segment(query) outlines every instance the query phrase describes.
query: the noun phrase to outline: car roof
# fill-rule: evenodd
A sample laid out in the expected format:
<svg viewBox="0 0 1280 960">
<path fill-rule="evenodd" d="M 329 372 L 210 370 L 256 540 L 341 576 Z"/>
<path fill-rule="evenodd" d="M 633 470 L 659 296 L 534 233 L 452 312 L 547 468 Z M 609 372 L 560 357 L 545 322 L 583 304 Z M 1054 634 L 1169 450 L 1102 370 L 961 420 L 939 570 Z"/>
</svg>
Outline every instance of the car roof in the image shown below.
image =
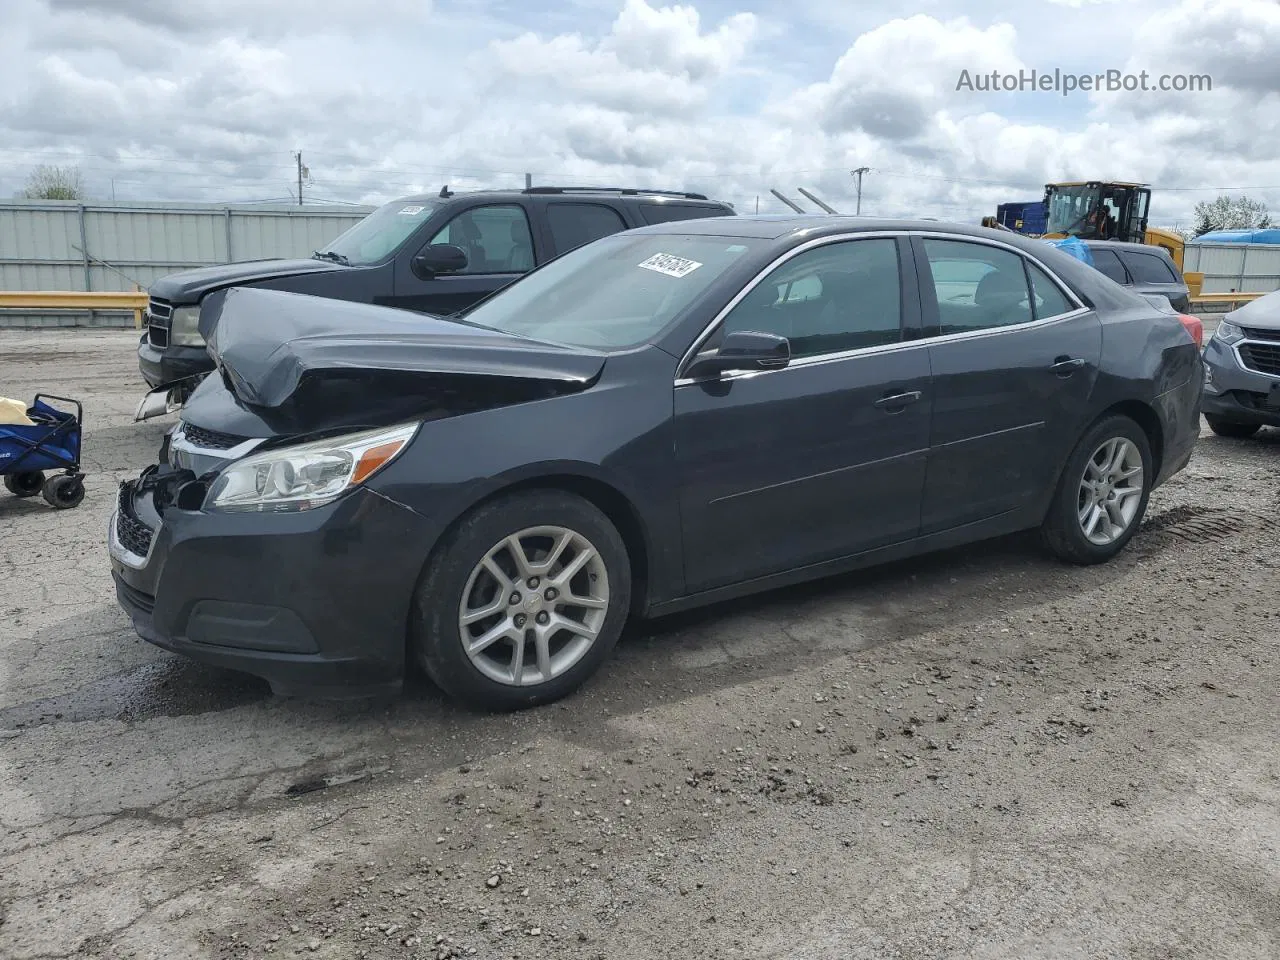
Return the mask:
<svg viewBox="0 0 1280 960">
<path fill-rule="evenodd" d="M 894 219 L 818 214 L 750 214 L 736 216 L 732 219 L 712 218 L 688 221 L 674 221 L 637 229 L 632 232 L 746 237 L 782 241 L 815 238 L 837 234 L 868 232 L 923 232 L 953 234 L 962 237 L 995 240 L 1011 244 L 1037 255 L 1049 245 L 1007 230 L 999 230 L 966 224 L 928 219 Z"/>
<path fill-rule="evenodd" d="M 398 198 L 390 203 L 419 203 L 445 201 L 480 196 L 493 199 L 516 199 L 528 196 L 578 198 L 578 197 L 639 199 L 648 202 L 681 204 L 713 205 L 731 209 L 731 204 L 710 198 L 702 194 L 690 192 L 624 187 L 619 188 L 535 186 L 523 189 L 499 189 L 450 192 L 446 187 L 440 192 L 417 194 Z"/>
<path fill-rule="evenodd" d="M 1051 242 L 1008 231 L 966 224 L 926 219 L 886 219 L 837 215 L 803 214 L 752 215 L 677 221 L 635 229 L 629 234 L 717 236 L 768 240 L 777 254 L 800 243 L 833 235 L 885 232 L 904 233 L 909 232 L 952 235 L 956 238 L 994 241 L 1019 250 L 1049 268 L 1089 305 L 1117 309 L 1147 303 L 1115 283 L 1093 267 L 1053 246 Z"/>
</svg>

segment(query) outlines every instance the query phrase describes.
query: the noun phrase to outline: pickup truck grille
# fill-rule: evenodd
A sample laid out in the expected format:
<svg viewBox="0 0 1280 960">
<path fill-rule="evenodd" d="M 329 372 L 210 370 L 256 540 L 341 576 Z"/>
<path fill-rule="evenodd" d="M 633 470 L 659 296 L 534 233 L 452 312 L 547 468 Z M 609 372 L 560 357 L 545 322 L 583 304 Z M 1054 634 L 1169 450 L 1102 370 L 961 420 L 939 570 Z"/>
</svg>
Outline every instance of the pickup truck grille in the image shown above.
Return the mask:
<svg viewBox="0 0 1280 960">
<path fill-rule="evenodd" d="M 152 297 L 149 301 L 147 310 L 148 318 L 148 338 L 151 345 L 158 348 L 166 348 L 169 344 L 169 323 L 171 319 L 173 309 L 171 303 Z"/>
<path fill-rule="evenodd" d="M 147 557 L 153 537 L 153 531 L 132 515 L 131 485 L 122 484 L 119 489 L 116 518 L 116 537 L 120 545 L 126 550 L 138 557 Z"/>
<path fill-rule="evenodd" d="M 1274 376 L 1280 376 L 1280 340 L 1274 343 L 1245 342 L 1240 344 L 1238 348 L 1241 360 L 1246 368 L 1262 373 Z"/>
</svg>

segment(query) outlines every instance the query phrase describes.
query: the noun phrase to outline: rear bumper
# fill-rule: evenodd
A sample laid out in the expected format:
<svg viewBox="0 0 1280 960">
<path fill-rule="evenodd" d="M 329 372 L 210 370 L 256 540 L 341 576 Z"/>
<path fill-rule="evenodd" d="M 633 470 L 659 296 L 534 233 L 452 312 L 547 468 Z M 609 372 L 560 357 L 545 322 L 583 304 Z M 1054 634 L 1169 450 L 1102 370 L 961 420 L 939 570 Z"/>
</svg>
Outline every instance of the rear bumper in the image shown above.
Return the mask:
<svg viewBox="0 0 1280 960">
<path fill-rule="evenodd" d="M 1178 387 L 1156 398 L 1155 407 L 1160 418 L 1163 437 L 1163 452 L 1160 468 L 1154 486 L 1159 486 L 1186 467 L 1190 461 L 1199 438 L 1201 405 L 1203 394 L 1203 378 L 1197 374 Z"/>
<path fill-rule="evenodd" d="M 368 490 L 360 490 L 334 504 L 297 514 L 218 515 L 169 507 L 160 523 L 146 494 L 136 494 L 128 484 L 109 531 L 109 548 L 118 601 L 143 639 L 165 649 L 213 665 L 247 672 L 266 679 L 276 694 L 348 697 L 393 693 L 401 688 L 405 671 L 408 616 L 417 577 L 432 541 L 419 515 Z M 126 512 L 126 526 L 118 526 L 121 511 Z"/>
</svg>

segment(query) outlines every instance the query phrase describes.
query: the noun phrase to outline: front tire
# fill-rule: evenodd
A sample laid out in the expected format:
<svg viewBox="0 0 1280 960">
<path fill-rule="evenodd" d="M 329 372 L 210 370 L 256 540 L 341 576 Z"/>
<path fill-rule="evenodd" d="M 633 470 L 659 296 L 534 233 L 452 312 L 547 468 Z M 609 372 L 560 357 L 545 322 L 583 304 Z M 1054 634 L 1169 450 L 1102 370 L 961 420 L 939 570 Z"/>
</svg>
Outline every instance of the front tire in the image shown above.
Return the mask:
<svg viewBox="0 0 1280 960">
<path fill-rule="evenodd" d="M 1121 552 L 1136 532 L 1145 513 L 1154 476 L 1154 467 L 1149 440 L 1140 426 L 1128 417 L 1115 414 L 1092 426 L 1080 440 L 1069 458 L 1041 530 L 1043 540 L 1050 551 L 1063 560 L 1078 564 L 1095 564 L 1108 561 Z"/>
<path fill-rule="evenodd" d="M 457 700 L 475 709 L 511 710 L 551 703 L 578 689 L 603 664 L 622 632 L 631 604 L 631 568 L 625 545 L 614 524 L 590 502 L 563 491 L 535 490 L 507 496 L 476 508 L 446 536 L 428 563 L 415 594 L 410 640 L 414 658 L 437 685 Z"/>
<path fill-rule="evenodd" d="M 1255 435 L 1261 428 L 1259 424 L 1251 424 L 1225 420 L 1213 415 L 1205 414 L 1205 418 L 1211 430 L 1217 435 L 1225 438 L 1246 439 Z"/>
</svg>

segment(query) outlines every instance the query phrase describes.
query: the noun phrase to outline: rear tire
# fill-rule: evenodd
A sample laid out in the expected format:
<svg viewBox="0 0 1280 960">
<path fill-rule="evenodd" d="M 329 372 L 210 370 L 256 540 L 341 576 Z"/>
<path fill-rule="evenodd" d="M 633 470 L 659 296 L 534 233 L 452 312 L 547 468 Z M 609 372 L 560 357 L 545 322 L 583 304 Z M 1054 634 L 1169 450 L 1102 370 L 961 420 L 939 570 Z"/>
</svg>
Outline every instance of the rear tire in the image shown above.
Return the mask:
<svg viewBox="0 0 1280 960">
<path fill-rule="evenodd" d="M 44 499 L 52 506 L 59 509 L 74 508 L 82 502 L 85 494 L 85 489 L 81 478 L 73 476 L 62 475 L 51 478 L 44 484 L 42 494 Z"/>
<path fill-rule="evenodd" d="M 475 709 L 508 711 L 550 703 L 572 693 L 600 668 L 616 643 L 630 612 L 631 568 L 625 545 L 614 524 L 594 505 L 576 495 L 550 489 L 515 493 L 478 507 L 446 535 L 430 559 L 415 592 L 410 637 L 412 654 L 431 679 L 453 698 Z"/>
<path fill-rule="evenodd" d="M 1149 440 L 1140 426 L 1127 416 L 1115 415 L 1098 422 L 1083 435 L 1067 462 L 1040 532 L 1047 548 L 1063 561 L 1085 565 L 1106 562 L 1121 552 L 1139 528 L 1147 506 L 1154 470 Z"/>
<path fill-rule="evenodd" d="M 24 471 L 3 476 L 3 484 L 10 493 L 17 497 L 24 498 L 33 496 L 40 493 L 45 481 L 45 477 L 43 471 Z"/>
<path fill-rule="evenodd" d="M 1227 438 L 1246 439 L 1255 435 L 1262 427 L 1258 424 L 1251 424 L 1225 420 L 1213 415 L 1205 414 L 1205 418 L 1211 430 L 1217 435 Z"/>
</svg>

